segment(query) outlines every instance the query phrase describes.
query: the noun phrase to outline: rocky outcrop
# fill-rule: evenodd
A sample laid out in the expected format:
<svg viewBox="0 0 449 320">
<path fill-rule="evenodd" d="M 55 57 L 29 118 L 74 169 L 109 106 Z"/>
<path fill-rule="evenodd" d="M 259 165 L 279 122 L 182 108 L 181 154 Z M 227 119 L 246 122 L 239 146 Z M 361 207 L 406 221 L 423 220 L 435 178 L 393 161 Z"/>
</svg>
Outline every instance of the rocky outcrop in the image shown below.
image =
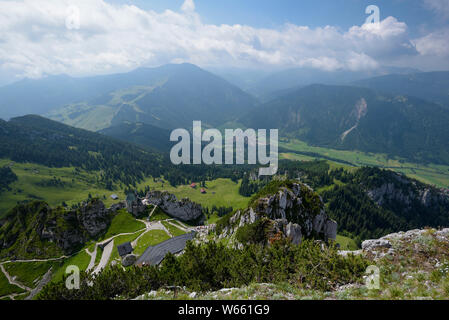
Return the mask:
<svg viewBox="0 0 449 320">
<path fill-rule="evenodd" d="M 90 237 L 94 238 L 100 234 L 108 228 L 110 221 L 110 216 L 113 211 L 106 209 L 102 201 L 93 201 L 86 205 L 81 207 L 77 215 L 79 221 L 83 227 L 88 233 Z"/>
<path fill-rule="evenodd" d="M 416 181 L 406 178 L 400 174 L 390 171 L 392 172 L 383 172 L 384 176 L 384 182 L 379 185 L 375 185 L 367 186 L 367 194 L 374 202 L 380 206 L 383 206 L 391 202 L 400 203 L 402 207 L 406 211 L 412 207 L 419 205 L 425 208 L 430 208 L 435 205 L 444 204 L 449 204 L 449 195 L 443 190 L 428 186 Z"/>
<path fill-rule="evenodd" d="M 146 198 L 148 203 L 157 206 L 163 210 L 167 214 L 184 222 L 189 222 L 194 221 L 200 224 L 204 224 L 205 217 L 202 211 L 202 206 L 193 202 L 188 199 L 177 200 L 176 196 L 165 191 L 152 191 L 147 194 Z"/>
<path fill-rule="evenodd" d="M 141 216 L 141 214 L 145 212 L 147 208 L 147 206 L 143 203 L 141 198 L 140 200 L 137 195 L 138 194 L 129 194 L 127 197 L 126 201 L 124 203 L 127 210 L 130 213 L 135 217 L 137 218 Z"/>
<path fill-rule="evenodd" d="M 94 199 L 87 203 L 83 203 L 79 209 L 69 211 L 61 207 L 52 209 L 44 202 L 35 202 L 16 207 L 0 229 L 0 250 L 6 250 L 2 253 L 7 256 L 26 257 L 28 256 L 44 258 L 48 255 L 63 254 L 71 254 L 81 247 L 88 241 L 98 237 L 108 229 L 112 217 L 115 212 L 123 207 L 123 205 L 115 206 L 109 209 L 105 208 L 104 203 L 97 199 Z"/>
<path fill-rule="evenodd" d="M 303 236 L 301 229 L 301 228 L 298 224 L 294 224 L 290 222 L 289 222 L 285 219 L 279 219 L 274 221 L 273 227 L 275 233 L 277 234 L 282 233 L 286 237 L 290 239 L 293 244 L 300 244 L 302 240 Z"/>
<path fill-rule="evenodd" d="M 330 239 L 335 240 L 337 233 L 337 223 L 329 218 L 325 211 L 322 199 L 309 186 L 299 183 L 286 182 L 285 185 L 281 185 L 277 191 L 262 197 L 254 201 L 250 207 L 245 210 L 240 210 L 234 213 L 219 231 L 219 238 L 232 237 L 240 228 L 257 223 L 262 219 L 268 219 L 272 221 L 267 228 L 267 235 L 266 240 L 280 236 L 288 238 L 295 244 L 299 244 L 303 238 L 308 238 L 321 239 L 326 241 Z"/>
<path fill-rule="evenodd" d="M 37 227 L 38 232 L 42 240 L 47 240 L 55 243 L 66 252 L 71 252 L 72 249 L 82 245 L 90 239 L 95 238 L 105 231 L 106 231 L 110 223 L 112 211 L 107 209 L 101 201 L 97 200 L 92 200 L 91 202 L 82 205 L 79 209 L 65 212 L 61 218 L 57 215 L 53 216 L 48 216 L 46 221 L 42 221 Z"/>
<path fill-rule="evenodd" d="M 374 250 L 380 248 L 391 248 L 392 245 L 391 244 L 389 240 L 382 239 L 378 239 L 376 240 L 367 240 L 362 243 L 362 250 Z"/>
<path fill-rule="evenodd" d="M 422 255 L 421 263 L 424 261 L 429 260 L 429 256 L 437 253 L 441 253 L 442 249 L 444 253 L 444 259 L 446 259 L 447 255 L 446 251 L 448 247 L 449 239 L 449 228 L 444 229 L 417 229 L 389 234 L 378 239 L 373 239 L 362 241 L 362 250 L 352 251 L 340 251 L 339 254 L 346 256 L 350 254 L 357 255 L 362 255 L 371 259 L 374 261 L 390 256 L 390 261 L 392 257 L 404 255 L 404 252 L 407 250 L 412 258 L 416 258 Z"/>
</svg>

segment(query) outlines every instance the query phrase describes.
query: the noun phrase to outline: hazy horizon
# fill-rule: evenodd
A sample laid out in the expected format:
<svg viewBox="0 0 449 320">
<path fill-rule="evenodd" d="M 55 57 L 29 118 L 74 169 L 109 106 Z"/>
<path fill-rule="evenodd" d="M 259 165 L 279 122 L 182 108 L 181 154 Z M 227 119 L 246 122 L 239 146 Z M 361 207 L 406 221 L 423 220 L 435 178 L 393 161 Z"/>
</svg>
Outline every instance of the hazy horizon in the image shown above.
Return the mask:
<svg viewBox="0 0 449 320">
<path fill-rule="evenodd" d="M 123 0 L 65 1 L 44 0 L 38 1 L 0 1 L 0 86 L 25 78 L 40 78 L 44 76 L 65 74 L 75 77 L 121 73 L 144 67 L 154 67 L 172 63 L 192 63 L 204 69 L 249 70 L 271 72 L 294 68 L 310 68 L 326 71 L 368 71 L 387 66 L 433 71 L 449 70 L 449 22 L 449 0 L 435 0 L 391 1 L 387 3 L 371 3 L 366 1 L 329 2 L 317 4 L 311 1 L 288 1 L 282 6 L 276 6 L 273 1 L 218 2 L 197 0 L 173 1 L 127 1 Z M 379 24 L 365 23 L 370 14 L 366 14 L 365 9 L 372 4 L 379 6 Z"/>
</svg>

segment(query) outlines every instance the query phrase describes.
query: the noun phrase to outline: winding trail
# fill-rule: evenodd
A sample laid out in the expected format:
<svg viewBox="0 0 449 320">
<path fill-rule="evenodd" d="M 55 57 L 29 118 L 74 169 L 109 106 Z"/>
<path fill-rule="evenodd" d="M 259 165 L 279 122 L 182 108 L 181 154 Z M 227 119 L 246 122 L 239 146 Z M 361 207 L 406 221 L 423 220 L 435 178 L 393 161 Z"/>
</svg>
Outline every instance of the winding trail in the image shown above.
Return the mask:
<svg viewBox="0 0 449 320">
<path fill-rule="evenodd" d="M 100 245 L 105 245 L 100 262 L 93 272 L 93 274 L 97 274 L 106 267 L 109 261 L 111 255 L 114 248 L 114 239 L 121 236 L 129 235 L 133 235 L 143 231 L 148 232 L 148 225 L 144 222 L 146 227 L 135 232 L 129 233 L 121 233 L 102 241 L 97 243 L 95 247 L 94 253 L 91 254 L 91 259 L 89 265 L 91 271 L 95 264 L 96 257 L 97 253 L 97 247 Z"/>
<path fill-rule="evenodd" d="M 21 288 L 22 289 L 31 293 L 32 289 L 15 280 L 14 278 L 9 275 L 9 274 L 5 269 L 2 263 L 0 266 L 0 268 L 1 270 L 8 280 L 10 284 L 14 285 Z"/>
<path fill-rule="evenodd" d="M 137 246 L 138 240 L 142 237 L 147 233 L 152 230 L 159 230 L 166 231 L 163 225 L 160 221 L 156 221 L 152 222 L 141 220 L 137 220 L 145 223 L 146 227 L 146 231 L 144 232 L 137 238 L 131 243 L 132 247 L 134 248 Z"/>
<path fill-rule="evenodd" d="M 91 258 L 88 266 L 86 270 L 87 272 L 93 269 L 94 268 L 97 254 L 97 244 L 95 244 L 94 251 L 91 253 L 86 247 L 86 252 Z"/>
<path fill-rule="evenodd" d="M 151 213 L 149 214 L 148 221 L 150 220 L 152 215 L 153 215 L 154 212 L 158 207 L 159 206 L 155 205 Z"/>
<path fill-rule="evenodd" d="M 161 221 L 155 221 L 151 222 L 150 219 L 158 207 L 155 206 L 146 220 L 137 220 L 145 224 L 145 228 L 131 233 L 124 233 L 118 234 L 95 244 L 93 252 L 86 248 L 69 256 L 65 255 L 56 258 L 21 260 L 9 260 L 0 262 L 0 269 L 8 280 L 9 283 L 18 287 L 26 291 L 25 293 L 13 294 L 2 296 L 0 299 L 9 298 L 13 300 L 16 297 L 28 294 L 34 295 L 38 293 L 43 286 L 51 280 L 51 267 L 40 281 L 36 288 L 29 288 L 15 279 L 15 277 L 11 277 L 4 267 L 5 264 L 12 263 L 43 262 L 56 261 L 70 258 L 84 251 L 90 256 L 90 261 L 86 271 L 92 271 L 93 274 L 98 274 L 106 267 L 111 257 L 114 247 L 114 239 L 123 236 L 136 234 L 142 232 L 132 243 L 132 247 L 136 247 L 139 239 L 151 230 L 163 230 L 170 238 L 174 237 Z M 187 232 L 192 229 L 184 224 L 180 221 L 176 220 L 177 224 L 173 223 L 174 219 L 166 219 L 165 221 L 171 225 Z M 95 264 L 98 251 L 98 246 L 105 245 L 102 254 L 100 261 L 96 267 Z"/>
<path fill-rule="evenodd" d="M 6 277 L 11 285 L 14 285 L 22 289 L 27 291 L 26 293 L 14 294 L 4 296 L 0 298 L 4 298 L 7 297 L 13 300 L 15 297 L 30 293 L 31 293 L 32 297 L 40 291 L 38 289 L 43 287 L 42 283 L 46 281 L 48 282 L 51 274 L 51 267 L 43 277 L 38 285 L 35 289 L 29 288 L 12 278 L 6 270 L 5 271 L 4 265 L 10 263 L 16 263 L 39 262 L 43 262 L 56 261 L 70 258 L 78 254 L 83 250 L 80 251 L 68 256 L 65 255 L 57 258 L 40 259 L 20 260 L 9 260 L 0 262 L 0 269 Z"/>
<path fill-rule="evenodd" d="M 178 225 L 170 221 L 174 221 L 172 220 L 166 220 L 166 222 L 175 227 L 185 232 L 189 232 L 190 231 L 187 227 L 186 229 L 185 226 Z"/>
<path fill-rule="evenodd" d="M 111 255 L 114 247 L 114 239 L 113 239 L 104 247 L 102 256 L 100 261 L 98 265 L 94 271 L 93 270 L 93 274 L 97 274 L 101 272 L 106 266 L 109 261 Z"/>
</svg>

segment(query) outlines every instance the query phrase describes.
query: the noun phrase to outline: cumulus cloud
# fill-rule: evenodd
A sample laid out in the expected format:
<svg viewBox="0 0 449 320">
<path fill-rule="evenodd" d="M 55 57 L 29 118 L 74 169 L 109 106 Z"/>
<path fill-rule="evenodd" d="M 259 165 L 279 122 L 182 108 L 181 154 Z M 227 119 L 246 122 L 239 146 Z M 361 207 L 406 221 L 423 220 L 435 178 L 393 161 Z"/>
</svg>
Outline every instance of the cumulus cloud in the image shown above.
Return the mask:
<svg viewBox="0 0 449 320">
<path fill-rule="evenodd" d="M 21 76 L 38 77 L 44 74 L 98 74 L 132 69 L 141 66 L 151 66 L 169 63 L 188 62 L 204 66 L 230 66 L 234 67 L 267 66 L 289 67 L 296 66 L 307 66 L 331 71 L 336 69 L 359 70 L 372 69 L 393 59 L 403 56 L 413 56 L 418 54 L 414 44 L 408 39 L 407 25 L 390 16 L 378 24 L 367 24 L 344 30 L 330 26 L 314 28 L 289 24 L 274 28 L 258 28 L 242 25 L 215 25 L 203 23 L 196 12 L 194 0 L 186 0 L 178 12 L 167 10 L 163 12 L 147 11 L 132 5 L 114 5 L 101 0 L 24 0 L 0 1 L 0 71 L 12 70 Z M 423 38 L 418 44 L 421 51 L 431 51 Z M 76 14 L 77 10 L 67 10 L 72 6 L 79 8 L 79 16 L 68 16 L 68 12 Z"/>
<path fill-rule="evenodd" d="M 449 29 L 443 29 L 436 31 L 415 40 L 416 47 L 420 54 L 426 56 L 449 57 Z"/>
</svg>

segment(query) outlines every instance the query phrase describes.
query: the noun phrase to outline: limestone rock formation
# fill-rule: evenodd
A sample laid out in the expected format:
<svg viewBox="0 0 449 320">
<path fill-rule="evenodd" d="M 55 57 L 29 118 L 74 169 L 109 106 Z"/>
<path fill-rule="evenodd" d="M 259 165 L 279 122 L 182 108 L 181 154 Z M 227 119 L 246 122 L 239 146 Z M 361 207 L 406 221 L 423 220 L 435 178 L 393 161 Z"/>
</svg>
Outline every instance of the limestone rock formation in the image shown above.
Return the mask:
<svg viewBox="0 0 449 320">
<path fill-rule="evenodd" d="M 83 203 L 78 209 L 71 210 L 67 210 L 63 208 L 51 208 L 47 203 L 38 201 L 18 206 L 14 208 L 11 214 L 5 218 L 4 224 L 0 229 L 0 248 L 5 256 L 22 258 L 30 256 L 37 258 L 44 258 L 48 255 L 63 254 L 71 254 L 81 247 L 88 241 L 96 238 L 107 230 L 110 224 L 112 216 L 117 210 L 122 208 L 124 205 L 118 205 L 107 209 L 101 201 L 97 199 L 93 199 L 87 203 Z"/>
<path fill-rule="evenodd" d="M 383 239 L 379 239 L 375 240 L 367 240 L 362 243 L 362 249 L 365 250 L 374 250 L 378 248 L 391 248 L 392 245 L 391 245 L 390 241 Z"/>
<path fill-rule="evenodd" d="M 111 215 L 111 211 L 105 208 L 103 202 L 93 199 L 90 203 L 84 204 L 77 210 L 72 210 L 64 213 L 62 218 L 57 215 L 48 214 L 48 211 L 40 211 L 38 218 L 39 222 L 36 227 L 37 232 L 42 240 L 47 240 L 55 243 L 66 252 L 71 252 L 72 249 L 83 244 L 90 239 L 99 235 L 107 229 L 110 223 Z M 47 209 L 51 212 L 53 210 Z"/>
<path fill-rule="evenodd" d="M 111 210 L 107 210 L 102 201 L 93 201 L 88 204 L 81 207 L 78 216 L 78 220 L 87 231 L 90 237 L 95 237 L 108 228 L 110 221 L 110 216 Z"/>
<path fill-rule="evenodd" d="M 137 194 L 133 194 L 132 193 L 128 194 L 125 202 L 124 203 L 128 212 L 132 214 L 134 217 L 138 217 L 143 213 L 146 211 L 147 206 L 143 203 L 141 199 L 138 198 Z"/>
<path fill-rule="evenodd" d="M 335 240 L 337 233 L 337 223 L 329 218 L 325 211 L 324 204 L 321 198 L 308 186 L 304 184 L 292 182 L 287 182 L 279 187 L 276 192 L 270 192 L 254 201 L 250 207 L 245 210 L 240 210 L 234 213 L 219 231 L 219 238 L 231 237 L 238 232 L 240 228 L 260 222 L 261 219 L 267 219 L 271 222 L 266 227 L 267 239 L 279 236 L 290 238 L 293 243 L 299 244 L 303 238 L 310 238 L 321 239 L 326 241 L 330 239 Z"/>
<path fill-rule="evenodd" d="M 407 210 L 413 206 L 420 205 L 426 208 L 429 208 L 436 204 L 443 203 L 449 203 L 449 194 L 444 190 L 427 186 L 419 182 L 404 178 L 401 174 L 394 172 L 385 173 L 385 175 L 383 183 L 379 185 L 374 184 L 370 186 L 367 186 L 367 193 L 370 198 L 380 206 L 381 206 L 391 201 L 399 202 L 404 209 Z"/>
<path fill-rule="evenodd" d="M 200 224 L 204 224 L 205 217 L 202 211 L 202 206 L 193 202 L 188 199 L 177 200 L 176 196 L 165 191 L 152 191 L 147 194 L 146 198 L 148 203 L 155 205 L 159 207 L 165 212 L 169 215 L 180 220 L 185 222 L 194 221 L 198 222 Z"/>
</svg>

